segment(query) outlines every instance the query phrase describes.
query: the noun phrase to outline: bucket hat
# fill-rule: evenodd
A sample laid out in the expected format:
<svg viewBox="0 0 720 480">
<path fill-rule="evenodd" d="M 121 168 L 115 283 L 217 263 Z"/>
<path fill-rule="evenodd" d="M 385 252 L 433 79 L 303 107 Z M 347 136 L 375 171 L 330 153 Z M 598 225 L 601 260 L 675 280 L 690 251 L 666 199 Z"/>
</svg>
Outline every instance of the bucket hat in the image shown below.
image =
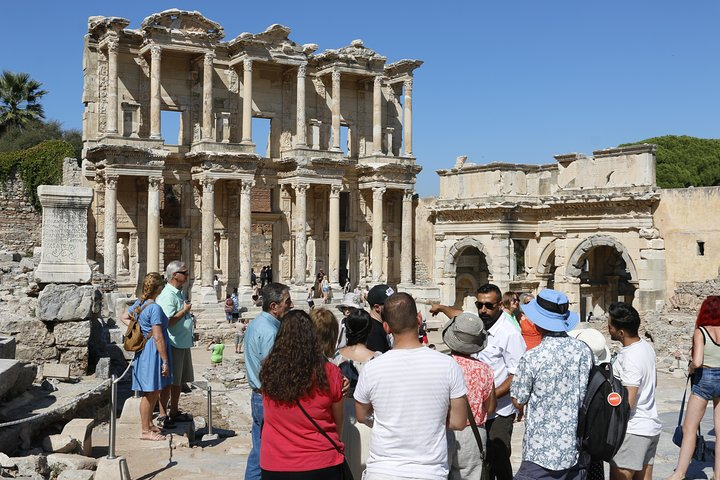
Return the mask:
<svg viewBox="0 0 720 480">
<path fill-rule="evenodd" d="M 594 328 L 586 328 L 569 331 L 568 335 L 587 344 L 593 352 L 598 364 L 606 363 L 610 361 L 610 352 L 607 346 L 607 342 L 603 334 Z"/>
<path fill-rule="evenodd" d="M 487 335 L 482 321 L 476 314 L 465 312 L 453 318 L 444 328 L 442 337 L 445 344 L 452 350 L 465 354 L 473 354 L 482 351 L 485 347 L 487 343 Z"/>
<path fill-rule="evenodd" d="M 579 317 L 576 313 L 569 310 L 569 302 L 568 298 L 564 293 L 550 289 L 544 289 L 539 293 L 537 297 L 521 307 L 525 314 L 534 324 L 543 329 L 554 332 L 567 332 L 573 329 L 579 321 Z"/>
<path fill-rule="evenodd" d="M 348 293 L 343 296 L 342 302 L 336 307 L 341 310 L 344 308 L 351 308 L 362 309 L 363 305 L 359 301 L 354 293 Z"/>
</svg>

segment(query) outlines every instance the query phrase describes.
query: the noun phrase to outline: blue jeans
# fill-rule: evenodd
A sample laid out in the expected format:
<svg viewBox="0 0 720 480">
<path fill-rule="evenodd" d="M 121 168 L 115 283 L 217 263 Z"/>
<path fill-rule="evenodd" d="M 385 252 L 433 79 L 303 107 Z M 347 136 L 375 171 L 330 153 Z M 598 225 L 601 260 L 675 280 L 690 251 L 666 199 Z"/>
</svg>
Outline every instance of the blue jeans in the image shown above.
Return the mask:
<svg viewBox="0 0 720 480">
<path fill-rule="evenodd" d="M 263 402 L 262 395 L 253 391 L 251 395 L 251 410 L 253 423 L 251 432 L 252 444 L 252 448 L 248 457 L 245 474 L 245 480 L 261 480 L 260 460 L 261 434 L 263 422 Z"/>
</svg>

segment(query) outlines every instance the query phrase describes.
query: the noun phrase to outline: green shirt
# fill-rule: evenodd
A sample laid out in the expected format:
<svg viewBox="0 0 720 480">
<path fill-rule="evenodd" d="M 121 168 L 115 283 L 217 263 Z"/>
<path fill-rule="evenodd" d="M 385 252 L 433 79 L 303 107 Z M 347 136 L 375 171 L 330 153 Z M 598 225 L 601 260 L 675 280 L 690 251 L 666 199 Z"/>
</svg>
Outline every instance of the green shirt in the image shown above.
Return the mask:
<svg viewBox="0 0 720 480">
<path fill-rule="evenodd" d="M 224 344 L 220 343 L 213 345 L 212 349 L 211 360 L 212 363 L 221 363 L 223 359 L 223 353 L 225 346 Z"/>
<path fill-rule="evenodd" d="M 187 313 L 173 325 L 168 328 L 168 332 L 171 346 L 175 348 L 191 348 L 193 345 L 193 322 L 191 314 Z M 183 308 L 185 299 L 182 291 L 168 283 L 155 301 L 160 306 L 167 317 L 169 318 L 173 316 Z"/>
</svg>

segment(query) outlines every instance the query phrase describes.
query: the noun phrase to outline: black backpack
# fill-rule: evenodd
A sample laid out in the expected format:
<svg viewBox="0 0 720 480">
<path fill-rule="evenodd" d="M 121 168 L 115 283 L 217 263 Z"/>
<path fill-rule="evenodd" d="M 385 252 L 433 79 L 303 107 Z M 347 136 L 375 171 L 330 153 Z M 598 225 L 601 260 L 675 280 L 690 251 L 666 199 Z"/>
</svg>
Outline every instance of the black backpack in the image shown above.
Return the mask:
<svg viewBox="0 0 720 480">
<path fill-rule="evenodd" d="M 627 389 L 622 385 L 621 381 L 613 376 L 612 367 L 609 363 L 591 367 L 587 390 L 579 414 L 577 435 L 579 450 L 590 455 L 593 461 L 610 461 L 618 451 L 624 440 L 630 413 Z"/>
</svg>

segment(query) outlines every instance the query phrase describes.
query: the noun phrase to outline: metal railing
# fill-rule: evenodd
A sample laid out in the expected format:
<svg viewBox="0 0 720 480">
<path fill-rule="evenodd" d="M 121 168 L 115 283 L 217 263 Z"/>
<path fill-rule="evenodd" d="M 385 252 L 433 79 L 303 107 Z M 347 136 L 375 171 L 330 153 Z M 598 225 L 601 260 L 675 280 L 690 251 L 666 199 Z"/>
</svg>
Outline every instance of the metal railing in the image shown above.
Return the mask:
<svg viewBox="0 0 720 480">
<path fill-rule="evenodd" d="M 117 385 L 119 381 L 123 379 L 133 365 L 132 360 L 128 365 L 123 374 L 117 377 L 114 373 L 111 378 L 111 395 L 109 439 L 109 447 L 107 459 L 111 460 L 117 458 L 115 454 L 116 441 L 117 415 Z M 137 391 L 135 395 L 137 396 Z"/>
</svg>

